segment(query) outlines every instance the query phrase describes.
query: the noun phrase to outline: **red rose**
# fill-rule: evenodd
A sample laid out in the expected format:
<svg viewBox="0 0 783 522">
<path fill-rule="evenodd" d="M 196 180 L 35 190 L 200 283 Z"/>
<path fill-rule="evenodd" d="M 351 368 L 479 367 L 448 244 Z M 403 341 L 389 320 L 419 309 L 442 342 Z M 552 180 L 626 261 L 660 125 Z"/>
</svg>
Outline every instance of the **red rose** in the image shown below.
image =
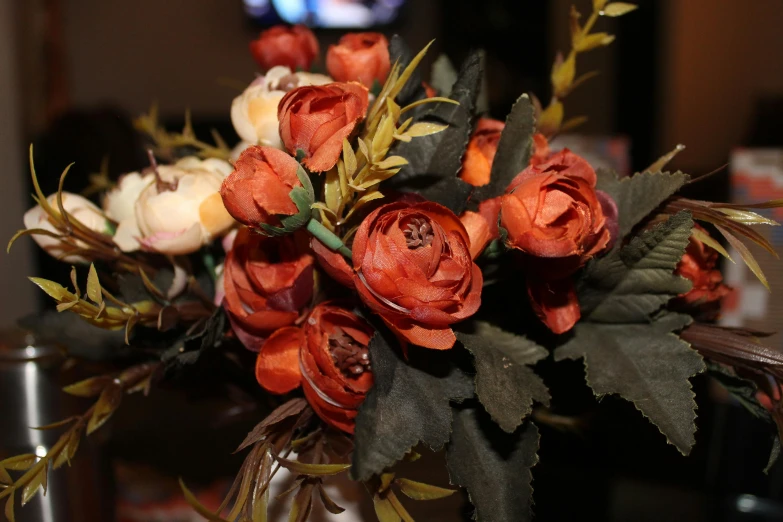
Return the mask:
<svg viewBox="0 0 783 522">
<path fill-rule="evenodd" d="M 312 63 L 318 55 L 319 49 L 318 41 L 312 31 L 303 25 L 288 26 L 278 25 L 261 32 L 258 39 L 250 43 L 250 50 L 255 60 L 263 70 L 268 70 L 275 66 L 285 66 L 294 71 L 298 69 L 309 70 Z"/>
<path fill-rule="evenodd" d="M 437 349 L 450 349 L 457 340 L 449 325 L 470 317 L 479 308 L 482 279 L 481 271 L 471 258 L 471 239 L 459 218 L 446 208 L 434 203 L 401 201 L 383 205 L 368 215 L 357 230 L 352 247 L 354 284 L 362 300 L 375 312 L 402 338 L 416 345 Z"/>
<path fill-rule="evenodd" d="M 462 169 L 460 173 L 460 178 L 467 183 L 474 186 L 482 186 L 489 183 L 492 165 L 497 149 L 501 133 L 505 125 L 503 122 L 488 118 L 481 118 L 478 123 L 469 142 L 462 161 Z"/>
<path fill-rule="evenodd" d="M 715 268 L 717 263 L 718 255 L 717 251 L 692 236 L 685 253 L 676 269 L 676 273 L 692 282 L 692 288 L 686 293 L 678 297 L 678 301 L 682 304 L 693 306 L 701 306 L 715 303 L 719 305 L 720 300 L 730 292 L 729 288 L 724 284 L 721 272 Z M 698 225 L 694 226 L 706 234 L 706 230 Z"/>
<path fill-rule="evenodd" d="M 566 149 L 554 155 L 545 163 L 530 166 L 514 179 L 501 199 L 500 222 L 508 233 L 507 246 L 523 251 L 527 262 L 529 295 L 535 310 L 541 319 L 556 333 L 562 333 L 570 329 L 581 316 L 570 276 L 590 258 L 606 248 L 611 239 L 604 208 L 616 215 L 615 208 L 610 198 L 597 195 L 595 190 L 596 178 L 595 172 L 585 160 Z"/>
<path fill-rule="evenodd" d="M 280 226 L 279 216 L 291 216 L 299 211 L 289 195 L 292 189 L 302 185 L 297 176 L 299 165 L 296 160 L 283 151 L 271 147 L 253 146 L 242 152 L 235 164 L 233 172 L 223 181 L 220 192 L 225 207 L 234 219 L 250 227 L 257 227 L 261 224 Z"/>
<path fill-rule="evenodd" d="M 311 299 L 313 291 L 313 257 L 297 244 L 294 235 L 277 238 L 268 238 L 243 227 L 238 233 L 233 245 L 226 257 L 223 280 L 225 295 L 223 303 L 235 333 L 247 348 L 256 351 L 260 348 L 266 338 L 277 329 L 294 323 Z"/>
<path fill-rule="evenodd" d="M 326 302 L 315 307 L 302 328 L 290 327 L 280 329 L 269 338 L 258 355 L 256 366 L 256 377 L 261 386 L 274 393 L 287 393 L 301 385 L 307 399 L 317 414 L 329 425 L 349 433 L 354 432 L 354 421 L 359 407 L 373 383 L 367 346 L 374 330 L 361 319 L 349 311 Z"/>
<path fill-rule="evenodd" d="M 352 81 L 357 81 L 370 88 L 377 79 L 380 84 L 384 83 L 391 67 L 387 39 L 383 34 L 372 32 L 364 33 L 350 33 L 343 36 L 337 45 L 330 46 L 326 58 L 326 64 L 328 72 L 335 80 L 343 82 Z"/>
<path fill-rule="evenodd" d="M 295 156 L 300 149 L 305 153 L 303 164 L 312 171 L 321 172 L 329 170 L 336 165 L 342 150 L 343 140 L 351 134 L 357 124 L 365 117 L 369 102 L 367 89 L 359 83 L 332 83 L 321 86 L 306 86 L 291 90 L 282 99 L 278 107 L 278 117 L 280 124 L 280 135 L 286 149 Z"/>
</svg>

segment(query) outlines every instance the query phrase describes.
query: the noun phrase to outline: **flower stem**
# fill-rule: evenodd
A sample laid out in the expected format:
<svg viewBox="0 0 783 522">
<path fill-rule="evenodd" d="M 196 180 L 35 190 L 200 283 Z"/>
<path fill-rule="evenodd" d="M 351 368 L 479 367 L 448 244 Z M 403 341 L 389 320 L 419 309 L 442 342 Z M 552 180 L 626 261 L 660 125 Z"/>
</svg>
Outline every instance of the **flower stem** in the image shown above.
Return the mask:
<svg viewBox="0 0 783 522">
<path fill-rule="evenodd" d="M 315 219 L 310 219 L 306 227 L 309 232 L 326 246 L 332 250 L 340 253 L 349 259 L 352 259 L 352 254 L 351 250 L 347 248 L 340 238 L 330 231 Z"/>
</svg>

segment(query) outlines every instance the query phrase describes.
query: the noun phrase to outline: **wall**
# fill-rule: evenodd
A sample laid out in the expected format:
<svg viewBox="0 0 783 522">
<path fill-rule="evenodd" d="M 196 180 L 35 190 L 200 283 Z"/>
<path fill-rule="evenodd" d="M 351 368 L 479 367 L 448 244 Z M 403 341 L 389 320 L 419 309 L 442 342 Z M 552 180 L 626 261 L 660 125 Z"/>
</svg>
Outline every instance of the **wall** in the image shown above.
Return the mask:
<svg viewBox="0 0 783 522">
<path fill-rule="evenodd" d="M 752 120 L 755 100 L 759 96 L 773 94 L 783 95 L 783 3 L 779 0 L 755 0 L 744 2 L 733 0 L 670 0 L 667 5 L 666 21 L 661 27 L 669 27 L 663 38 L 667 45 L 663 52 L 663 60 L 660 112 L 661 123 L 659 143 L 667 151 L 677 143 L 683 143 L 688 147 L 677 160 L 678 165 L 704 172 L 717 168 L 727 160 L 730 150 L 742 141 Z"/>
</svg>

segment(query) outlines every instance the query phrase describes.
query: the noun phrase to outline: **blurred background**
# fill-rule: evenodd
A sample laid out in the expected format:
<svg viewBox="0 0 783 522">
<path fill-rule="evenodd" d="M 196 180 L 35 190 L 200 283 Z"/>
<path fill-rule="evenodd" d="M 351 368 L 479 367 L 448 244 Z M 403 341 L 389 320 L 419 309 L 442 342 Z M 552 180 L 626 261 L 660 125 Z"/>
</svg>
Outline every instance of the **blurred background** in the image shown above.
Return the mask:
<svg viewBox="0 0 783 522">
<path fill-rule="evenodd" d="M 157 102 L 162 119 L 171 128 L 180 128 L 189 109 L 197 133 L 207 138 L 213 127 L 231 144 L 237 140 L 228 115 L 231 102 L 258 73 L 247 45 L 264 27 L 283 21 L 313 25 L 323 51 L 345 31 L 365 28 L 403 36 L 413 50 L 435 39 L 424 69 L 442 52 L 458 65 L 471 49 L 483 47 L 487 54 L 487 89 L 490 115 L 501 120 L 520 93 L 533 92 L 545 103 L 549 98 L 549 73 L 555 53 L 568 47 L 568 13 L 572 2 L 587 15 L 591 0 L 362 0 L 0 0 L 0 156 L 3 160 L 0 200 L 0 236 L 6 240 L 22 225 L 22 214 L 31 204 L 26 147 L 34 142 L 36 164 L 44 193 L 54 192 L 61 169 L 74 161 L 67 189 L 79 193 L 107 157 L 111 176 L 146 166 L 143 142 L 131 120 Z M 703 199 L 754 201 L 783 197 L 783 6 L 780 0 L 636 0 L 639 10 L 620 19 L 601 19 L 597 27 L 618 37 L 611 46 L 578 56 L 577 72 L 600 71 L 566 100 L 566 118 L 585 114 L 589 121 L 559 142 L 627 174 L 642 169 L 680 143 L 688 146 L 670 166 L 695 175 L 722 169 L 696 188 Z M 783 513 L 774 501 L 783 497 L 783 477 L 779 466 L 767 477 L 762 472 L 769 446 L 757 443 L 761 429 L 741 408 L 712 400 L 706 380 L 696 379 L 700 413 L 696 450 L 686 460 L 628 404 L 610 397 L 598 405 L 587 388 L 568 390 L 566 414 L 591 413 L 590 430 L 580 435 L 543 427 L 541 463 L 534 473 L 538 520 L 724 520 L 783 520 Z M 18 318 L 44 306 L 43 296 L 25 278 L 35 273 L 66 281 L 68 269 L 48 259 L 28 240 L 20 240 L 9 255 L 0 255 L 0 326 L 10 326 Z M 783 266 L 762 263 L 774 290 L 769 294 L 734 264 L 726 277 L 737 289 L 724 315 L 726 323 L 775 331 L 783 321 Z M 147 467 L 155 441 L 143 428 L 150 423 L 131 407 L 114 432 L 125 433 L 110 445 L 110 452 Z M 181 429 L 206 432 L 196 407 L 189 405 Z M 582 382 L 582 363 L 564 363 L 560 379 Z M 219 461 L 236 437 L 202 452 L 204 461 Z M 177 464 L 193 464 L 186 444 L 178 450 L 164 451 Z M 118 476 L 129 484 L 149 479 L 136 468 L 123 468 Z M 170 396 L 169 409 L 188 401 Z M 780 350 L 780 336 L 772 344 Z"/>
</svg>

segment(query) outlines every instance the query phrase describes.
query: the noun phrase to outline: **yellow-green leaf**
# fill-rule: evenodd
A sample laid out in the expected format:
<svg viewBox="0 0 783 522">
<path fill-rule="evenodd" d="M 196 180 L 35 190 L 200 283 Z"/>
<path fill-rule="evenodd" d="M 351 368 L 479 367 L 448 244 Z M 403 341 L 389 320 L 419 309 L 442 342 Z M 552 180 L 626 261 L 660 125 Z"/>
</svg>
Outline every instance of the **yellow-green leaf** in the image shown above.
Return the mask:
<svg viewBox="0 0 783 522">
<path fill-rule="evenodd" d="M 653 172 L 657 172 L 662 171 L 665 166 L 680 152 L 686 148 L 684 144 L 678 144 L 669 152 L 663 155 L 648 167 L 645 171 Z"/>
<path fill-rule="evenodd" d="M 32 478 L 23 489 L 21 499 L 21 506 L 25 505 L 32 499 L 35 494 L 43 485 L 48 468 L 48 465 L 44 465 Z"/>
<path fill-rule="evenodd" d="M 607 0 L 593 0 L 593 7 L 594 11 L 600 11 L 606 4 Z"/>
<path fill-rule="evenodd" d="M 695 239 L 700 241 L 706 245 L 714 249 L 733 263 L 735 262 L 728 253 L 720 243 L 713 238 L 707 233 L 698 228 L 694 227 L 691 232 L 691 236 Z"/>
<path fill-rule="evenodd" d="M 229 522 L 210 511 L 200 503 L 196 497 L 187 487 L 181 477 L 179 480 L 180 487 L 187 502 L 197 513 L 211 522 Z"/>
<path fill-rule="evenodd" d="M 408 160 L 401 156 L 391 156 L 386 158 L 382 161 L 374 165 L 374 168 L 381 170 L 385 170 L 397 167 L 400 167 L 408 164 Z"/>
<path fill-rule="evenodd" d="M 95 406 L 95 409 L 88 423 L 87 430 L 88 435 L 92 433 L 103 425 L 109 419 L 119 406 L 121 402 L 123 394 L 123 388 L 119 382 L 112 382 L 104 388 Z"/>
<path fill-rule="evenodd" d="M 11 494 L 8 499 L 6 503 L 4 513 L 6 518 L 8 522 L 15 522 L 14 505 L 14 496 L 15 495 Z"/>
<path fill-rule="evenodd" d="M 555 97 L 559 97 L 568 92 L 574 80 L 576 70 L 575 65 L 576 53 L 572 51 L 564 61 L 558 59 L 554 64 L 551 76 L 551 80 Z"/>
<path fill-rule="evenodd" d="M 543 111 L 537 121 L 537 124 L 539 131 L 548 136 L 553 134 L 558 131 L 562 123 L 564 112 L 564 108 L 562 102 L 558 101 L 554 101 Z"/>
<path fill-rule="evenodd" d="M 755 212 L 739 209 L 716 207 L 712 207 L 716 210 L 728 216 L 733 221 L 749 225 L 757 225 L 762 224 L 774 226 L 779 226 L 779 223 Z"/>
<path fill-rule="evenodd" d="M 350 144 L 347 139 L 343 139 L 343 159 L 345 166 L 345 172 L 348 178 L 352 178 L 356 172 L 357 168 L 357 162 L 356 157 L 352 148 Z"/>
<path fill-rule="evenodd" d="M 376 514 L 378 518 L 379 522 L 401 522 L 400 516 L 397 512 L 394 507 L 388 499 L 379 497 L 378 495 L 374 495 L 373 502 Z"/>
<path fill-rule="evenodd" d="M 0 461 L 0 467 L 8 470 L 21 471 L 29 469 L 36 463 L 37 459 L 36 454 L 22 454 Z"/>
<path fill-rule="evenodd" d="M 456 490 L 443 488 L 407 479 L 401 478 L 396 480 L 396 482 L 402 492 L 411 499 L 418 500 L 431 500 L 443 498 L 454 494 Z"/>
<path fill-rule="evenodd" d="M 618 17 L 633 11 L 639 7 L 636 5 L 624 2 L 614 2 L 605 6 L 601 12 L 602 15 L 612 17 Z"/>
<path fill-rule="evenodd" d="M 35 277 L 30 277 L 29 280 L 35 284 L 51 297 L 58 301 L 63 301 L 66 297 L 71 298 L 76 297 L 61 285 L 55 282 L 46 279 Z"/>
<path fill-rule="evenodd" d="M 91 262 L 88 274 L 87 283 L 87 295 L 90 300 L 97 304 L 101 304 L 103 301 L 103 296 L 101 290 L 101 286 L 95 266 Z"/>
<path fill-rule="evenodd" d="M 62 236 L 59 234 L 48 230 L 37 228 L 32 229 L 22 229 L 16 232 L 9 241 L 6 253 L 9 253 L 12 246 L 18 238 L 27 235 L 42 235 L 52 237 L 58 239 L 62 239 Z"/>
<path fill-rule="evenodd" d="M 438 133 L 448 128 L 448 125 L 431 123 L 429 122 L 420 122 L 413 125 L 405 132 L 405 136 L 412 137 L 419 137 L 426 136 Z"/>
<path fill-rule="evenodd" d="M 733 235 L 730 231 L 719 225 L 715 225 L 719 232 L 721 232 L 733 248 L 738 251 L 740 255 L 748 267 L 756 276 L 763 285 L 770 291 L 771 291 L 767 280 L 761 268 L 752 254 L 740 239 Z"/>
<path fill-rule="evenodd" d="M 275 457 L 281 466 L 295 473 L 311 476 L 322 476 L 335 475 L 350 469 L 350 464 L 313 464 L 290 460 L 280 457 Z"/>
<path fill-rule="evenodd" d="M 394 493 L 390 491 L 388 494 L 387 498 L 390 503 L 400 517 L 403 522 L 415 522 L 412 517 L 400 502 Z"/>
<path fill-rule="evenodd" d="M 113 378 L 109 376 L 96 376 L 69 385 L 64 387 L 63 391 L 68 394 L 80 397 L 93 397 L 99 395 L 107 385 L 112 382 Z"/>
<path fill-rule="evenodd" d="M 2 467 L 0 465 L 0 484 L 3 485 L 9 485 L 13 483 L 13 480 L 9 473 Z"/>
<path fill-rule="evenodd" d="M 578 52 L 585 52 L 600 47 L 607 46 L 615 40 L 615 36 L 604 32 L 600 32 L 591 34 L 579 39 L 575 44 L 574 47 Z"/>
</svg>

